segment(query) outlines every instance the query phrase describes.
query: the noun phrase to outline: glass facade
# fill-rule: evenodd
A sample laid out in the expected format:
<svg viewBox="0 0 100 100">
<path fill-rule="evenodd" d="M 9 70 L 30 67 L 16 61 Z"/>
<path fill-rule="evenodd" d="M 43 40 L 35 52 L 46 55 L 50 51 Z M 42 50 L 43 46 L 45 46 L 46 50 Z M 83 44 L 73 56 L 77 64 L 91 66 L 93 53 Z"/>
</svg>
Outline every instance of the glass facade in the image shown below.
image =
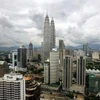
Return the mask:
<svg viewBox="0 0 100 100">
<path fill-rule="evenodd" d="M 89 92 L 96 93 L 100 92 L 100 74 L 99 76 L 95 74 L 90 74 L 89 77 Z"/>
</svg>

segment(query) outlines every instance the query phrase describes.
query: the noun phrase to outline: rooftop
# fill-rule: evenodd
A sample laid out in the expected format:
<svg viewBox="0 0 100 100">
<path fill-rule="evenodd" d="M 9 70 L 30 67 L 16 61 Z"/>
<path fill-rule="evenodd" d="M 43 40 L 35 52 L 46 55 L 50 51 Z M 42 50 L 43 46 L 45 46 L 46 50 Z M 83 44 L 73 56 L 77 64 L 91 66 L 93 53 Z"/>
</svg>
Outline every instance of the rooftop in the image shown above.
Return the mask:
<svg viewBox="0 0 100 100">
<path fill-rule="evenodd" d="M 23 75 L 18 73 L 14 73 L 12 72 L 9 74 L 5 74 L 3 78 L 1 79 L 3 80 L 14 81 L 18 80 L 22 80 L 23 79 Z"/>
<path fill-rule="evenodd" d="M 0 65 L 1 65 L 6 61 L 0 61 Z"/>
</svg>

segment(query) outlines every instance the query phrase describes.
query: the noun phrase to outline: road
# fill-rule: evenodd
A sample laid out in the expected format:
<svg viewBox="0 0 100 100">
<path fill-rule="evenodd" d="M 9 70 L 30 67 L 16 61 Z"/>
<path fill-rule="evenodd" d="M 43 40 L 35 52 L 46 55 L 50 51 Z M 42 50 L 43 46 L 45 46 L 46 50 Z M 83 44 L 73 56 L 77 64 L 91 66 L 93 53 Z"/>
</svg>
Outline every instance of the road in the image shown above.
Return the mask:
<svg viewBox="0 0 100 100">
<path fill-rule="evenodd" d="M 51 100 L 52 97 L 52 100 L 72 100 L 68 98 L 69 97 L 64 96 L 59 92 L 52 92 L 52 93 L 48 91 L 42 91 L 41 98 L 41 100 L 44 100 L 42 99 L 47 100 Z"/>
<path fill-rule="evenodd" d="M 84 96 L 80 94 L 77 94 L 77 100 L 84 100 Z"/>
</svg>

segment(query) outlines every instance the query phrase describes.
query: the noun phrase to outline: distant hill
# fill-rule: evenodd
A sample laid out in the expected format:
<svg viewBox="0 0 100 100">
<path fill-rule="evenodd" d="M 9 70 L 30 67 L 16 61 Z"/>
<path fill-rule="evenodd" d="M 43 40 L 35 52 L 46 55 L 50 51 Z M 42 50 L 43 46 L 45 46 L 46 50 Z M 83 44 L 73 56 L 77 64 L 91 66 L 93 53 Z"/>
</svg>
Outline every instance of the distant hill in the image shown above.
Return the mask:
<svg viewBox="0 0 100 100">
<path fill-rule="evenodd" d="M 0 47 L 0 51 L 10 51 L 17 50 L 18 47 L 19 49 L 19 46 L 15 46 L 11 47 Z M 90 44 L 87 46 L 91 49 L 93 49 L 100 50 L 100 44 Z M 69 46 L 71 45 L 65 47 L 68 49 L 74 49 L 72 50 L 77 49 L 82 49 L 84 47 L 82 45 L 76 46 Z M 33 44 L 33 50 L 35 48 L 40 49 L 42 47 L 38 46 L 34 46 Z M 25 45 L 26 48 L 28 48 L 28 45 Z M 58 48 L 58 47 L 57 46 L 57 48 Z"/>
<path fill-rule="evenodd" d="M 12 51 L 16 50 L 21 46 L 15 46 L 11 47 L 0 47 L 0 51 Z M 40 49 L 40 46 L 33 46 L 33 50 L 35 48 Z M 25 45 L 26 48 L 28 48 L 28 45 Z"/>
<path fill-rule="evenodd" d="M 0 51 L 8 51 L 15 50 L 19 47 L 15 46 L 13 47 L 0 47 Z"/>
<path fill-rule="evenodd" d="M 89 48 L 94 49 L 100 50 L 100 44 L 89 44 Z"/>
<path fill-rule="evenodd" d="M 87 46 L 91 49 L 100 50 L 100 44 L 90 44 Z M 77 46 L 73 47 L 75 46 L 66 46 L 66 48 L 71 49 L 82 49 L 83 47 L 83 45 L 81 45 Z"/>
</svg>

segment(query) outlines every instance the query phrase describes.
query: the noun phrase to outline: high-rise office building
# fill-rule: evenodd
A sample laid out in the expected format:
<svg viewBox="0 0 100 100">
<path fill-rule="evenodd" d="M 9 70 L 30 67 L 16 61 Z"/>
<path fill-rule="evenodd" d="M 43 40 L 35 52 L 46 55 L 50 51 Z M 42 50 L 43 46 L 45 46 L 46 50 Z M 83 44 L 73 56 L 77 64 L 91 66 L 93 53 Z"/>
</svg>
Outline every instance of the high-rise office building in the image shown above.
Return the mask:
<svg viewBox="0 0 100 100">
<path fill-rule="evenodd" d="M 63 51 L 61 50 L 65 49 L 65 45 L 63 40 L 59 40 L 59 51 Z"/>
<path fill-rule="evenodd" d="M 59 58 L 60 62 L 59 67 L 60 67 L 59 76 L 62 81 L 62 72 L 64 63 L 65 53 L 65 45 L 63 40 L 59 40 Z"/>
<path fill-rule="evenodd" d="M 20 74 L 15 74 L 11 73 L 13 74 L 5 74 L 3 78 L 0 78 L 0 100 L 26 100 L 25 97 L 25 81 L 22 75 Z"/>
<path fill-rule="evenodd" d="M 83 45 L 83 51 L 85 52 L 85 56 L 89 55 L 88 54 L 88 44 L 89 43 Z"/>
<path fill-rule="evenodd" d="M 72 85 L 72 65 L 73 67 L 72 63 L 73 65 L 73 60 L 72 56 L 68 55 L 67 55 L 64 60 L 64 64 L 63 73 L 63 78 L 62 82 L 64 82 L 62 84 L 63 90 L 68 90 L 66 91 L 70 90 L 70 86 Z"/>
<path fill-rule="evenodd" d="M 29 61 L 32 61 L 33 59 L 33 45 L 30 41 L 28 52 L 28 57 Z"/>
<path fill-rule="evenodd" d="M 65 57 L 65 45 L 63 40 L 59 40 L 59 55 L 60 63 L 60 67 L 63 67 L 63 60 Z"/>
<path fill-rule="evenodd" d="M 48 13 L 45 18 L 44 27 L 43 41 L 43 47 L 42 45 L 43 49 L 43 56 L 44 60 L 43 58 L 44 61 L 48 59 L 50 56 L 50 50 L 51 52 L 52 48 L 55 48 L 55 27 L 53 18 L 51 21 L 51 25 L 50 26 L 49 20 Z"/>
<path fill-rule="evenodd" d="M 19 47 L 17 51 L 18 53 L 18 65 L 17 69 L 20 71 L 27 71 L 27 50 L 23 45 L 20 49 Z"/>
<path fill-rule="evenodd" d="M 59 66 L 59 52 L 56 50 L 52 50 L 50 53 L 50 84 L 53 83 L 54 83 L 58 82 L 59 78 L 58 74 L 60 73 L 58 73 L 59 69 L 58 70 Z"/>
<path fill-rule="evenodd" d="M 78 56 L 77 59 L 77 68 L 76 77 L 76 81 L 78 85 L 84 85 L 85 86 L 86 72 L 86 57 L 84 56 Z"/>
</svg>

